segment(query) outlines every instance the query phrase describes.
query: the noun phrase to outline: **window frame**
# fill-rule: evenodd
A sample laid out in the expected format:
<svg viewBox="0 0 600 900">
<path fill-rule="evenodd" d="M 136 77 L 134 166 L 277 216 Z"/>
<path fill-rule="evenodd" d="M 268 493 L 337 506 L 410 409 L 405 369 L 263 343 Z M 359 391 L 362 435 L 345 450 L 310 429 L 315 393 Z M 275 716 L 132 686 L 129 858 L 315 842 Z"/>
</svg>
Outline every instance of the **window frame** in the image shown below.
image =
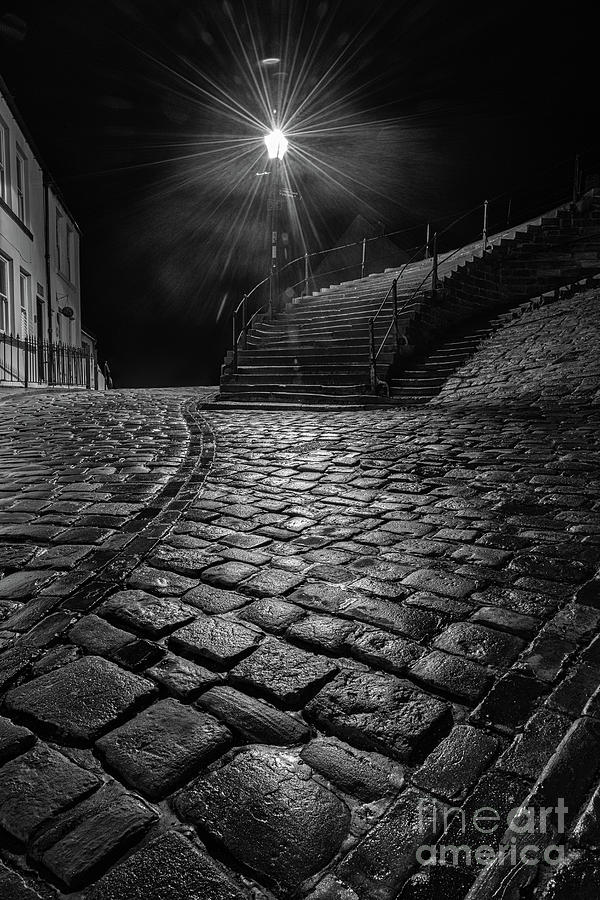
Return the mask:
<svg viewBox="0 0 600 900">
<path fill-rule="evenodd" d="M 16 172 L 15 187 L 17 203 L 17 217 L 26 225 L 28 221 L 28 157 L 18 144 L 16 147 Z"/>
<path fill-rule="evenodd" d="M 4 255 L 0 253 L 0 265 L 3 269 L 5 274 L 5 293 L 0 290 L 0 333 L 6 334 L 10 334 L 11 305 L 12 261 Z"/>
<path fill-rule="evenodd" d="M 55 223 L 55 237 L 56 259 L 56 265 L 58 273 L 62 273 L 62 252 L 61 247 L 62 227 L 62 223 L 65 217 L 58 207 L 56 208 Z"/>
<path fill-rule="evenodd" d="M 9 133 L 8 126 L 0 116 L 0 199 L 10 207 L 11 206 L 10 197 L 10 148 Z"/>
<path fill-rule="evenodd" d="M 31 301 L 31 275 L 25 270 L 19 269 L 19 297 L 21 313 L 21 325 L 25 325 L 25 332 L 22 336 L 25 338 L 29 336 Z M 25 290 L 22 289 L 25 285 Z"/>
<path fill-rule="evenodd" d="M 74 276 L 74 232 L 67 220 L 66 229 L 66 274 L 69 281 L 73 284 L 75 283 Z"/>
</svg>

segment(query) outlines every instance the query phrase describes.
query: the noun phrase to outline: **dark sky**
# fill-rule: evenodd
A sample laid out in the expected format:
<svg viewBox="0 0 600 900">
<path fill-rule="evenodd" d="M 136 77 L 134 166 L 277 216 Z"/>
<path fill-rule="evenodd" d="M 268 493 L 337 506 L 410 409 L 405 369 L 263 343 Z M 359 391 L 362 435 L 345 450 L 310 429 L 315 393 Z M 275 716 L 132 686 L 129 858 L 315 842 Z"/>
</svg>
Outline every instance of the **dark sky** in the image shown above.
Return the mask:
<svg viewBox="0 0 600 900">
<path fill-rule="evenodd" d="M 581 151 L 591 166 L 597 150 L 594 138 L 597 39 L 580 3 L 564 4 L 560 13 L 552 3 L 455 0 L 339 0 L 228 0 L 53 0 L 44 4 L 17 0 L 0 6 L 0 14 L 20 17 L 28 25 L 23 40 L 0 38 L 0 70 L 82 230 L 82 285 L 84 322 L 96 333 L 119 386 L 215 383 L 229 334 L 229 313 L 244 291 L 262 277 L 268 264 L 265 187 L 256 180 L 261 166 L 214 152 L 215 140 L 249 138 L 260 151 L 260 131 L 243 118 L 226 112 L 224 98 L 255 115 L 260 111 L 251 80 L 257 77 L 256 54 L 283 58 L 278 83 L 287 94 L 298 83 L 297 104 L 313 91 L 306 109 L 313 134 L 300 136 L 286 159 L 292 186 L 298 190 L 297 213 L 311 251 L 333 245 L 358 213 L 392 231 L 408 230 L 395 239 L 406 248 L 420 243 L 425 221 L 436 221 L 440 228 L 489 197 L 491 227 L 504 225 L 509 197 L 516 220 L 542 210 L 569 193 L 574 154 Z M 479 227 L 479 212 L 467 216 L 443 237 L 449 247 L 474 236 Z M 297 234 L 290 225 L 294 254 L 304 252 Z M 351 127 L 328 131 L 332 117 Z M 314 154 L 319 166 L 309 164 L 306 153 Z"/>
</svg>

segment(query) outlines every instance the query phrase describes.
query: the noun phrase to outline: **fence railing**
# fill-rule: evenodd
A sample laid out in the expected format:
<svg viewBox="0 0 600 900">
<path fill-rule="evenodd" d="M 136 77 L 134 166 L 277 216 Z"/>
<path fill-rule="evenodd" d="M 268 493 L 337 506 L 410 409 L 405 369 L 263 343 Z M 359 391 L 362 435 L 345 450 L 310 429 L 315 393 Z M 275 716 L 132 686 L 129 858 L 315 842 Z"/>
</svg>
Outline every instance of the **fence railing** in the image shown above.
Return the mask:
<svg viewBox="0 0 600 900">
<path fill-rule="evenodd" d="M 33 337 L 21 337 L 0 333 L 0 382 L 18 383 L 26 387 L 34 385 L 78 386 L 97 390 L 106 383 L 107 388 L 110 375 L 101 374 L 94 356 L 86 349 L 38 340 Z"/>
<path fill-rule="evenodd" d="M 531 178 L 503 193 L 481 202 L 473 207 L 435 221 L 420 224 L 301 255 L 289 261 L 279 269 L 278 281 L 285 284 L 284 273 L 290 272 L 289 285 L 283 291 L 289 298 L 305 295 L 334 280 L 362 278 L 371 271 L 380 273 L 385 268 L 400 269 L 374 317 L 371 332 L 371 379 L 376 382 L 377 359 L 393 328 L 398 334 L 398 316 L 430 278 L 433 293 L 438 287 L 438 254 L 454 254 L 480 240 L 484 251 L 489 245 L 488 235 L 500 233 L 540 216 L 539 209 L 552 209 L 579 197 L 587 187 L 600 185 L 586 183 L 592 173 L 600 168 L 600 160 L 589 152 L 581 156 L 561 161 L 539 174 L 537 181 Z M 261 298 L 259 289 L 269 286 L 269 275 L 244 295 L 233 311 L 233 373 L 237 369 L 239 349 L 243 348 L 253 320 L 260 312 L 272 317 L 271 291 L 268 297 Z M 398 307 L 398 283 L 407 265 L 419 259 L 431 260 L 431 266 L 419 287 Z M 392 319 L 383 341 L 376 347 L 374 326 L 391 295 L 394 294 Z M 419 244 L 404 248 L 394 242 L 409 239 L 418 236 Z M 323 269 L 323 258 L 330 255 L 332 267 Z M 385 247 L 376 248 L 379 241 L 386 241 Z"/>
</svg>

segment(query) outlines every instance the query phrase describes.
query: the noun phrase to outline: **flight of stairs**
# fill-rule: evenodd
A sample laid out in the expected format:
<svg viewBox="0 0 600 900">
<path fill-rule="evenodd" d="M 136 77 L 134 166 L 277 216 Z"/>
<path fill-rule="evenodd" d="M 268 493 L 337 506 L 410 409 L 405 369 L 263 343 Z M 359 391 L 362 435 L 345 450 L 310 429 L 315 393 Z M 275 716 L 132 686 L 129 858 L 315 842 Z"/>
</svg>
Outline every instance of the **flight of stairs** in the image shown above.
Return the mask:
<svg viewBox="0 0 600 900">
<path fill-rule="evenodd" d="M 233 354 L 229 352 L 222 369 L 220 400 L 256 403 L 344 403 L 413 402 L 416 396 L 439 386 L 484 335 L 494 314 L 522 301 L 600 270 L 600 192 L 589 191 L 576 206 L 570 203 L 527 223 L 491 237 L 485 252 L 480 241 L 439 257 L 440 288 L 434 296 L 431 291 L 431 260 L 423 260 L 404 267 L 344 283 L 292 301 L 270 321 L 262 314 L 255 318 L 244 345 L 239 347 L 237 369 L 233 367 Z M 397 348 L 393 328 L 378 358 L 379 389 L 375 394 L 370 387 L 369 352 L 369 319 L 374 316 L 399 273 L 398 295 L 400 343 Z M 441 351 L 440 356 L 415 369 L 414 358 L 424 357 L 428 350 L 465 331 L 465 323 L 471 323 L 471 333 L 456 339 Z M 376 347 L 381 342 L 391 323 L 392 299 L 390 295 L 375 323 Z M 395 377 L 403 368 L 419 376 L 419 391 Z M 476 324 L 483 321 L 481 334 Z"/>
<path fill-rule="evenodd" d="M 390 376 L 390 397 L 402 406 L 423 405 L 439 394 L 447 380 L 468 361 L 486 339 L 499 329 L 530 311 L 577 295 L 590 289 L 600 287 L 600 275 L 590 275 L 576 282 L 545 293 L 530 300 L 510 308 L 504 312 L 476 320 L 463 330 L 459 330 L 434 349 L 424 354 L 410 367 Z"/>
<path fill-rule="evenodd" d="M 468 334 L 454 337 L 432 352 L 412 368 L 407 369 L 390 378 L 390 396 L 402 402 L 403 405 L 418 405 L 426 402 L 438 393 L 449 376 L 455 372 L 476 350 L 480 344 L 493 330 L 491 326 L 489 328 L 483 327 L 470 330 Z"/>
</svg>

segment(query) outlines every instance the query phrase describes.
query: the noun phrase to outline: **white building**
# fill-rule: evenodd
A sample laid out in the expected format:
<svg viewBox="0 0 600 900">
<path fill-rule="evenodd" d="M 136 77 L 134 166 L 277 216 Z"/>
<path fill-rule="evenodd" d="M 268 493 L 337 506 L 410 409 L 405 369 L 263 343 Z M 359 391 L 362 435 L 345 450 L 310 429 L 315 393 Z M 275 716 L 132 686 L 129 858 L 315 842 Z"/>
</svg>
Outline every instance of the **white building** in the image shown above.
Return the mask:
<svg viewBox="0 0 600 900">
<path fill-rule="evenodd" d="M 81 348 L 80 272 L 79 265 L 80 239 L 79 230 L 48 170 L 45 166 L 6 86 L 0 77 L 0 338 L 6 345 L 6 336 L 12 335 L 16 338 L 34 338 L 40 348 L 44 342 L 75 348 Z"/>
</svg>

